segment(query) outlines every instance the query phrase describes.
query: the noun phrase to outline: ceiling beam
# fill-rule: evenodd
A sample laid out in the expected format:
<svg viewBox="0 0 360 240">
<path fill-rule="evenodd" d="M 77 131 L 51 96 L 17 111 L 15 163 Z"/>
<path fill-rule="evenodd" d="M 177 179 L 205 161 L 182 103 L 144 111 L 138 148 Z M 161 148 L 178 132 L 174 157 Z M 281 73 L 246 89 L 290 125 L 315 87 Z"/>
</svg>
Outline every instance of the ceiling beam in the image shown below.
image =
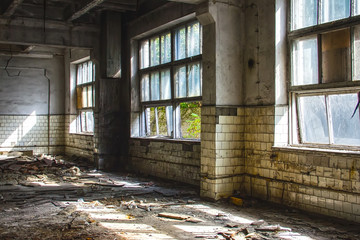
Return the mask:
<svg viewBox="0 0 360 240">
<path fill-rule="evenodd" d="M 9 5 L 7 9 L 4 13 L 3 16 L 8 17 L 12 16 L 18 7 L 22 4 L 23 0 L 13 0 Z"/>
<path fill-rule="evenodd" d="M 72 14 L 72 15 L 68 20 L 68 21 L 72 21 L 80 17 L 85 14 L 92 9 L 100 4 L 106 0 L 92 0 L 92 1 L 80 8 L 80 10 L 79 10 Z"/>
</svg>

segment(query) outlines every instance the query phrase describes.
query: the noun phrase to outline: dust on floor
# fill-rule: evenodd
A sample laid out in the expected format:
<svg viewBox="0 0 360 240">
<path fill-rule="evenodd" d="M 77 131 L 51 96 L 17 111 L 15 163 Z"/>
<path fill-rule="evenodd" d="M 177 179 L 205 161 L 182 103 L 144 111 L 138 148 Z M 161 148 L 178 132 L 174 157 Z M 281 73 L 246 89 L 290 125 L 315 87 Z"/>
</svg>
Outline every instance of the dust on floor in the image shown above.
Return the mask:
<svg viewBox="0 0 360 240">
<path fill-rule="evenodd" d="M 296 210 L 256 200 L 245 198 L 231 201 L 209 202 L 200 199 L 195 188 L 170 182 L 157 181 L 123 173 L 112 174 L 94 170 L 85 159 L 45 156 L 24 156 L 18 152 L 9 156 L 0 158 L 0 239 L 121 239 L 144 240 L 193 239 L 349 239 L 360 239 L 360 229 L 358 224 L 303 213 Z"/>
</svg>

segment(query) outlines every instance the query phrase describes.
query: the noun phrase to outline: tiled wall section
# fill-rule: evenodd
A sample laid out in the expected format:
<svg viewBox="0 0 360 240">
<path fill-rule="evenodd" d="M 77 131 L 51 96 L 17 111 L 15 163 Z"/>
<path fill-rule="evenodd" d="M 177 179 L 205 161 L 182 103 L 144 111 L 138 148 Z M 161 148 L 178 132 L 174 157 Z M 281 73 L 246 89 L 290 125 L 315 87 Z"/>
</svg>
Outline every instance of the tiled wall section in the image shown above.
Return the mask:
<svg viewBox="0 0 360 240">
<path fill-rule="evenodd" d="M 129 153 L 130 157 L 132 170 L 144 174 L 186 183 L 199 186 L 200 158 L 200 142 L 187 142 L 167 140 L 154 140 L 134 138 L 130 140 L 130 149 Z"/>
<path fill-rule="evenodd" d="M 11 116 L 7 115 L 0 115 L 0 151 L 10 151 L 33 150 L 35 154 L 47 153 L 54 154 L 60 154 L 64 152 L 64 146 L 65 142 L 64 133 L 64 115 L 54 115 L 50 116 L 50 131 L 48 131 L 48 115 L 16 115 Z"/>
<path fill-rule="evenodd" d="M 243 178 L 244 169 L 245 165 L 244 160 L 244 110 L 236 108 L 203 106 L 202 111 L 201 160 L 201 196 L 208 198 L 217 199 L 230 196 L 234 193 L 234 191 L 239 189 Z"/>
<path fill-rule="evenodd" d="M 246 165 L 242 190 L 245 194 L 279 203 L 285 204 L 309 211 L 360 222 L 360 179 L 359 175 L 360 167 L 360 155 L 354 154 L 345 154 L 311 150 L 276 148 L 272 148 L 274 136 L 273 137 L 276 114 L 282 115 L 283 111 L 275 111 L 274 107 L 255 107 L 251 108 L 245 108 L 245 151 Z"/>
<path fill-rule="evenodd" d="M 73 155 L 85 157 L 91 160 L 95 159 L 94 158 L 94 135 L 88 135 L 82 134 L 70 133 L 70 124 L 75 121 L 76 121 L 76 115 L 66 115 L 65 118 L 65 154 L 70 156 Z M 95 116 L 95 120 L 97 119 Z"/>
</svg>

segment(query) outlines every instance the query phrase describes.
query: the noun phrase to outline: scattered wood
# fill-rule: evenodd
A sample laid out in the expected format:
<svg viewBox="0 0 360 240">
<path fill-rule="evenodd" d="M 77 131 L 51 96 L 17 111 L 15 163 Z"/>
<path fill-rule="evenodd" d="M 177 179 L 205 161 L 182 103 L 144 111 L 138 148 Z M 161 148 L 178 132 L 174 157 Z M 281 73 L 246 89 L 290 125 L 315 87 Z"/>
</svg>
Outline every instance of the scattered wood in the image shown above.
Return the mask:
<svg viewBox="0 0 360 240">
<path fill-rule="evenodd" d="M 258 231 L 286 231 L 290 232 L 292 231 L 291 228 L 281 227 L 283 226 L 277 225 L 268 225 L 270 226 L 265 226 L 258 228 L 255 229 Z"/>
<path fill-rule="evenodd" d="M 163 213 L 159 213 L 158 216 L 161 217 L 173 219 L 178 220 L 185 220 L 187 222 L 197 223 L 202 222 L 202 220 L 188 215 L 172 213 L 164 212 Z"/>
</svg>

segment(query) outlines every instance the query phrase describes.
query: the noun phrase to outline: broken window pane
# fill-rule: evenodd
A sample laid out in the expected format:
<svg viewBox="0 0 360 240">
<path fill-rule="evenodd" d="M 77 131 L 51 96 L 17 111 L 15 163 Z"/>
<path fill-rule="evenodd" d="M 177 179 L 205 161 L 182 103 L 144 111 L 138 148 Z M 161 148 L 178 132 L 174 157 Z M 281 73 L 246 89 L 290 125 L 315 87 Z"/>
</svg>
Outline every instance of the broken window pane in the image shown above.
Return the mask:
<svg viewBox="0 0 360 240">
<path fill-rule="evenodd" d="M 326 115 L 325 96 L 303 96 L 298 98 L 299 110 L 299 119 L 301 132 L 302 142 L 307 143 L 316 143 L 329 144 L 328 124 Z"/>
<path fill-rule="evenodd" d="M 317 0 L 292 0 L 291 3 L 291 10 L 292 16 L 291 20 L 292 26 L 292 30 L 294 30 L 307 27 L 316 25 L 317 23 Z"/>
<path fill-rule="evenodd" d="M 187 28 L 183 27 L 177 30 L 176 29 L 175 38 L 175 60 L 186 58 L 186 29 Z"/>
<path fill-rule="evenodd" d="M 323 23 L 337 20 L 349 17 L 350 15 L 350 0 L 322 0 L 320 10 L 321 8 L 321 23 Z"/>
<path fill-rule="evenodd" d="M 357 94 L 343 94 L 339 95 L 330 95 L 329 97 L 330 103 L 331 117 L 333 128 L 334 143 L 344 145 L 360 145 L 360 116 L 358 112 L 352 119 L 351 117 L 358 102 L 358 98 Z"/>
<path fill-rule="evenodd" d="M 360 80 L 360 27 L 359 25 L 354 27 L 353 32 L 354 43 L 353 48 L 353 80 Z"/>
<path fill-rule="evenodd" d="M 146 68 L 149 67 L 149 41 L 147 40 L 143 41 L 142 41 L 140 45 L 140 57 L 139 55 L 140 59 L 140 69 Z"/>
<path fill-rule="evenodd" d="M 186 81 L 187 83 L 186 70 L 186 66 L 182 66 L 175 69 L 175 97 L 178 98 L 186 97 L 187 95 L 187 86 Z"/>
<path fill-rule="evenodd" d="M 201 130 L 201 102 L 182 102 L 184 103 L 180 103 L 180 107 L 181 135 L 182 138 L 198 139 L 200 138 Z"/>
<path fill-rule="evenodd" d="M 160 50 L 159 37 L 155 37 L 150 40 L 150 64 L 151 66 L 155 66 L 160 64 Z"/>
<path fill-rule="evenodd" d="M 201 49 L 200 42 L 201 41 L 200 34 L 200 25 L 197 21 L 197 23 L 194 23 L 188 26 L 188 30 L 187 32 L 188 36 L 187 43 L 187 57 L 195 56 L 200 54 Z"/>
<path fill-rule="evenodd" d="M 322 43 L 322 82 L 325 83 L 349 81 L 351 80 L 351 76 L 350 41 L 350 28 L 340 30 L 327 33 L 321 35 Z"/>
<path fill-rule="evenodd" d="M 152 101 L 161 99 L 160 98 L 160 83 L 159 74 L 158 72 L 155 72 L 151 73 L 151 99 Z"/>
<path fill-rule="evenodd" d="M 145 109 L 147 132 L 147 136 L 171 136 L 172 132 L 172 106 L 160 106 L 156 107 L 150 107 Z"/>
<path fill-rule="evenodd" d="M 168 69 L 166 70 L 161 71 L 161 99 L 163 100 L 170 99 L 171 97 L 171 89 L 170 82 L 171 84 L 170 75 L 170 70 Z"/>
<path fill-rule="evenodd" d="M 188 66 L 189 70 L 188 85 L 189 83 L 189 92 L 188 96 L 191 97 L 197 96 L 201 96 L 201 78 L 200 63 L 198 62 L 199 63 L 191 64 Z"/>
<path fill-rule="evenodd" d="M 292 85 L 297 85 L 318 84 L 318 45 L 316 36 L 313 36 L 309 38 L 302 38 L 298 39 L 293 42 L 292 57 L 292 66 L 291 70 L 292 76 Z"/>
<path fill-rule="evenodd" d="M 167 33 L 161 36 L 161 62 L 162 64 L 167 63 L 171 61 L 171 34 L 169 33 Z"/>
<path fill-rule="evenodd" d="M 149 74 L 145 74 L 142 76 L 141 85 L 141 101 L 149 101 L 150 99 L 150 91 L 149 82 L 150 84 L 149 78 Z"/>
</svg>

